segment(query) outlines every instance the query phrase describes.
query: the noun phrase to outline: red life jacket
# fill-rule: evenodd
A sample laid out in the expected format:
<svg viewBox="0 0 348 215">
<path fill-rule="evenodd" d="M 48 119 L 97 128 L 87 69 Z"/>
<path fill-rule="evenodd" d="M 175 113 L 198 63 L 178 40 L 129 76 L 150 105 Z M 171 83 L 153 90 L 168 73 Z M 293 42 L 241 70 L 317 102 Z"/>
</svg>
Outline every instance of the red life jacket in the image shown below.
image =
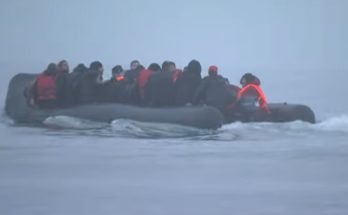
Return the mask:
<svg viewBox="0 0 348 215">
<path fill-rule="evenodd" d="M 267 112 L 269 112 L 268 108 L 267 107 L 267 101 L 265 96 L 262 90 L 258 85 L 254 84 L 248 84 L 245 86 L 238 92 L 237 97 L 237 101 L 239 101 L 243 96 L 247 96 L 251 91 L 252 89 L 255 93 L 256 92 L 257 99 L 261 108 Z"/>
<path fill-rule="evenodd" d="M 153 73 L 153 71 L 146 69 L 144 69 L 140 71 L 137 78 L 136 83 L 140 92 L 140 94 L 143 98 L 144 94 L 144 90 L 146 85 L 148 81 L 148 80 Z"/>
<path fill-rule="evenodd" d="M 42 74 L 38 76 L 36 80 L 36 99 L 39 100 L 54 100 L 57 98 L 56 89 L 56 76 L 52 75 L 50 75 Z"/>
</svg>

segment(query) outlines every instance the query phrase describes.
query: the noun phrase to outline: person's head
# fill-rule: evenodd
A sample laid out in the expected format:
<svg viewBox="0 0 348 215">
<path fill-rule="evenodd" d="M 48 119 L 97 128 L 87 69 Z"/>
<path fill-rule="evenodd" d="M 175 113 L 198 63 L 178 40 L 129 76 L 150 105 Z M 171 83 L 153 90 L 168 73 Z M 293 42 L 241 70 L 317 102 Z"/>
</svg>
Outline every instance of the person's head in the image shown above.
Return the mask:
<svg viewBox="0 0 348 215">
<path fill-rule="evenodd" d="M 95 71 L 96 71 L 102 74 L 103 72 L 103 67 L 102 63 L 98 61 L 95 61 L 91 63 L 90 66 L 90 70 Z"/>
<path fill-rule="evenodd" d="M 138 66 L 139 64 L 140 66 L 140 62 L 137 60 L 133 60 L 130 64 L 130 69 L 133 70 L 137 68 Z"/>
<path fill-rule="evenodd" d="M 218 67 L 214 65 L 211 65 L 208 70 L 209 77 L 210 76 L 216 76 L 218 73 Z"/>
<path fill-rule="evenodd" d="M 123 69 L 121 65 L 116 65 L 116 66 L 112 68 L 112 76 L 114 76 L 122 73 L 123 71 Z"/>
<path fill-rule="evenodd" d="M 48 75 L 55 75 L 57 72 L 57 65 L 54 63 L 50 63 L 44 73 Z"/>
<path fill-rule="evenodd" d="M 260 81 L 256 76 L 251 73 L 247 73 L 243 75 L 240 81 L 240 83 L 243 87 L 247 85 L 248 84 L 253 84 L 260 85 Z"/>
<path fill-rule="evenodd" d="M 198 74 L 202 73 L 201 72 L 201 64 L 196 60 L 191 60 L 188 65 L 187 68 L 187 72 Z"/>
<path fill-rule="evenodd" d="M 59 62 L 57 66 L 58 72 L 61 73 L 69 73 L 69 66 L 67 61 L 65 60 L 63 60 Z"/>
<path fill-rule="evenodd" d="M 162 71 L 168 71 L 169 69 L 170 61 L 167 61 L 167 60 L 163 62 L 162 65 Z"/>
<path fill-rule="evenodd" d="M 73 70 L 73 72 L 84 72 L 88 70 L 88 68 L 82 63 L 78 64 Z"/>
<path fill-rule="evenodd" d="M 170 61 L 169 63 L 168 61 L 168 71 L 170 72 L 174 72 L 176 69 L 176 64 L 175 63 Z"/>
<path fill-rule="evenodd" d="M 135 71 L 140 72 L 140 71 L 145 69 L 145 67 L 144 66 L 139 64 L 135 69 Z"/>
<path fill-rule="evenodd" d="M 161 70 L 161 69 L 160 65 L 156 63 L 153 63 L 149 65 L 148 70 L 155 72 L 160 72 Z"/>
</svg>

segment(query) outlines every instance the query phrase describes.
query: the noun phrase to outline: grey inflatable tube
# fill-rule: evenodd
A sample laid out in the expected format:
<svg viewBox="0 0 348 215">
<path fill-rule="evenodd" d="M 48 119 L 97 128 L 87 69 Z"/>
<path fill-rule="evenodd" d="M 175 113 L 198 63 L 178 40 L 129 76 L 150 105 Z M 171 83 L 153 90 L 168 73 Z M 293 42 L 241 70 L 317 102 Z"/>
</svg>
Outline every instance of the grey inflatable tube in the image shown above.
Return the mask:
<svg viewBox="0 0 348 215">
<path fill-rule="evenodd" d="M 5 110 L 8 116 L 18 123 L 41 123 L 47 118 L 51 116 L 70 116 L 100 122 L 110 122 L 117 119 L 128 119 L 146 122 L 169 123 L 177 124 L 205 129 L 216 129 L 222 126 L 224 119 L 223 115 L 215 108 L 205 106 L 203 107 L 186 107 L 164 108 L 146 108 L 120 104 L 95 104 L 79 106 L 69 108 L 49 110 L 45 110 L 35 109 L 29 106 L 25 97 L 24 92 L 27 86 L 38 76 L 34 74 L 18 74 L 12 78 L 9 84 L 5 106 Z"/>
<path fill-rule="evenodd" d="M 249 112 L 242 114 L 238 113 L 232 113 L 226 117 L 226 121 L 229 122 L 239 121 L 246 122 L 281 122 L 302 121 L 312 123 L 316 123 L 315 115 L 311 108 L 305 105 L 298 104 L 276 103 L 272 103 L 268 104 L 269 113 L 268 113 L 256 107 L 252 110 L 248 111 Z"/>
</svg>

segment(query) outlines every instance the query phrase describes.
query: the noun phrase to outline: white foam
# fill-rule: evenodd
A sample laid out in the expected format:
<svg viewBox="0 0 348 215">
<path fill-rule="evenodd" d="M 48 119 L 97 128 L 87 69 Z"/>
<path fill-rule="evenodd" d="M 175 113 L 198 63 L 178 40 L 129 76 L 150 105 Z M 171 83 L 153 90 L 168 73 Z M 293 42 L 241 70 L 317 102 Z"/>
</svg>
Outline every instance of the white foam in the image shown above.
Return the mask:
<svg viewBox="0 0 348 215">
<path fill-rule="evenodd" d="M 330 131 L 347 132 L 348 134 L 348 116 L 346 115 L 340 115 L 342 116 L 333 117 L 323 121 L 319 123 L 314 125 L 315 128 L 319 130 L 326 131 Z"/>
<path fill-rule="evenodd" d="M 207 135 L 215 132 L 211 130 L 201 129 L 185 126 L 173 124 L 163 123 L 158 123 L 142 122 L 131 120 L 120 119 L 114 120 L 111 124 L 112 129 L 117 132 L 128 135 L 140 137 L 183 137 L 192 136 Z"/>
<path fill-rule="evenodd" d="M 233 132 L 240 134 L 249 135 L 257 135 L 261 133 L 270 134 L 268 133 L 277 134 L 304 135 L 323 133 L 332 132 L 348 133 L 348 115 L 340 115 L 342 116 L 337 116 L 329 118 L 320 122 L 313 124 L 301 121 L 297 121 L 285 123 L 270 123 L 266 122 L 260 123 L 242 123 L 238 122 L 230 124 L 224 126 L 220 129 L 220 133 Z"/>
<path fill-rule="evenodd" d="M 90 120 L 82 119 L 74 117 L 66 116 L 53 116 L 48 118 L 42 123 L 48 126 L 60 128 L 71 129 L 82 129 L 80 130 L 89 129 L 99 129 L 107 127 L 108 125 L 107 123 L 103 123 L 91 121 Z"/>
</svg>

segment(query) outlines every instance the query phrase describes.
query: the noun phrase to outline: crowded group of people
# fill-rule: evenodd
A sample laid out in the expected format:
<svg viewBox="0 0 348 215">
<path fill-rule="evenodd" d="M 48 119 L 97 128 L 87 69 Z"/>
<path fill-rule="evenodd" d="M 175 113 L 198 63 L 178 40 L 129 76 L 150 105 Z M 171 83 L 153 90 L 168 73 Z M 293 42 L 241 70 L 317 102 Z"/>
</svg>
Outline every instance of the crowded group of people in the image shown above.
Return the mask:
<svg viewBox="0 0 348 215">
<path fill-rule="evenodd" d="M 256 106 L 267 112 L 268 111 L 266 99 L 260 85 L 260 80 L 254 75 L 250 73 L 244 74 L 240 81 L 241 87 L 236 86 L 229 83 L 228 79 L 219 74 L 218 67 L 213 65 L 209 67 L 207 76 L 202 79 L 202 68 L 200 63 L 196 60 L 191 60 L 183 70 L 178 69 L 173 61 L 164 61 L 161 66 L 156 63 L 152 63 L 146 68 L 137 60 L 131 61 L 129 70 L 124 70 L 119 64 L 112 69 L 112 76 L 109 80 L 103 81 L 103 64 L 98 61 L 93 62 L 87 67 L 83 64 L 79 64 L 70 72 L 67 60 L 62 60 L 58 64 L 50 63 L 45 71 L 41 73 L 31 85 L 27 89 L 26 94 L 29 104 L 41 108 L 63 108 L 78 105 L 102 103 L 115 103 L 128 104 L 147 107 L 166 107 L 196 105 L 207 105 L 212 106 L 218 109 L 223 113 L 233 110 L 241 109 L 245 109 Z"/>
</svg>

